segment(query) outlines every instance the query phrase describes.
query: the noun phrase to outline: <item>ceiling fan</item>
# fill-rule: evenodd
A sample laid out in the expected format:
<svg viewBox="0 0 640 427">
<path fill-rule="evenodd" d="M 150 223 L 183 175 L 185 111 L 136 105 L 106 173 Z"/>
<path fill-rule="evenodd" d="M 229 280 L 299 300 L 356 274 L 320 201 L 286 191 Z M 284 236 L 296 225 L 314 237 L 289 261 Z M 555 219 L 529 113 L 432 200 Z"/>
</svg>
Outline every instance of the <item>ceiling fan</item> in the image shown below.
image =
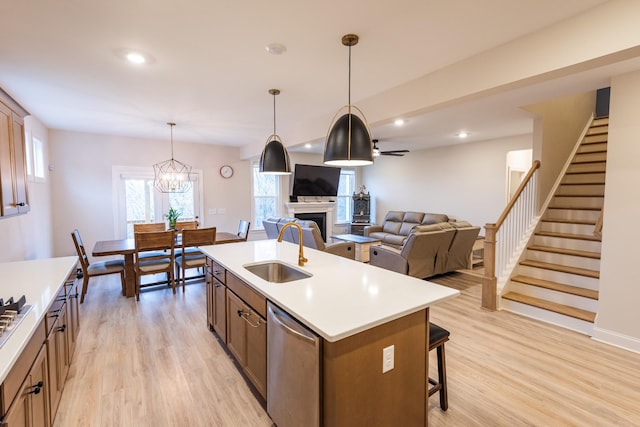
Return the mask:
<svg viewBox="0 0 640 427">
<path fill-rule="evenodd" d="M 390 150 L 382 151 L 378 148 L 377 144 L 379 140 L 378 139 L 374 139 L 372 140 L 373 144 L 373 149 L 374 157 L 380 156 L 381 155 L 396 156 L 401 157 L 399 156 L 404 156 L 404 153 L 409 153 L 410 151 L 405 149 L 401 150 Z"/>
</svg>

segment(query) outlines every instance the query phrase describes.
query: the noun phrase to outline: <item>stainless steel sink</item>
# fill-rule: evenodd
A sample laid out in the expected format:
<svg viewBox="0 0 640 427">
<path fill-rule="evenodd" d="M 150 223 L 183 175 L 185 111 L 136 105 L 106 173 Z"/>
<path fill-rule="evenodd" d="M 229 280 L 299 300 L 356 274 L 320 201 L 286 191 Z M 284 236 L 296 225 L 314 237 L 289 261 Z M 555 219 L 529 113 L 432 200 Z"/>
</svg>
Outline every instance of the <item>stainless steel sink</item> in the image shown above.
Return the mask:
<svg viewBox="0 0 640 427">
<path fill-rule="evenodd" d="M 267 261 L 244 265 L 244 268 L 266 281 L 274 283 L 284 283 L 311 277 L 311 274 L 295 267 L 279 261 Z"/>
</svg>

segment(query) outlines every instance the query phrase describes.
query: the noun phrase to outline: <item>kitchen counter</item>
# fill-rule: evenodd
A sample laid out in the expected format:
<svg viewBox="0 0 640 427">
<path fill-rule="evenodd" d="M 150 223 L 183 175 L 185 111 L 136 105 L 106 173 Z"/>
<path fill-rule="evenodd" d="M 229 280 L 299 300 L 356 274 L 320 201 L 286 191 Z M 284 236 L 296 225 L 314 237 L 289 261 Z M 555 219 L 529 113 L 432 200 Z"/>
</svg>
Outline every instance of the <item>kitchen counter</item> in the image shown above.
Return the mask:
<svg viewBox="0 0 640 427">
<path fill-rule="evenodd" d="M 297 267 L 298 245 L 286 242 L 279 243 L 275 240 L 262 240 L 224 245 L 205 246 L 200 248 L 204 253 L 243 280 L 268 299 L 275 303 L 329 342 L 335 342 L 418 311 L 458 295 L 459 291 L 422 280 L 305 247 L 304 252 L 309 261 L 302 267 Z M 245 269 L 243 265 L 268 260 L 278 260 L 310 273 L 311 277 L 286 283 L 273 283 L 264 280 Z"/>
<path fill-rule="evenodd" d="M 0 279 L 2 283 L 0 290 L 0 297 L 7 299 L 12 296 L 17 299 L 24 294 L 26 298 L 26 304 L 33 307 L 0 349 L 0 383 L 3 382 L 37 327 L 44 318 L 49 308 L 71 272 L 75 270 L 78 260 L 77 256 L 65 257 L 13 262 L 0 263 Z"/>
</svg>

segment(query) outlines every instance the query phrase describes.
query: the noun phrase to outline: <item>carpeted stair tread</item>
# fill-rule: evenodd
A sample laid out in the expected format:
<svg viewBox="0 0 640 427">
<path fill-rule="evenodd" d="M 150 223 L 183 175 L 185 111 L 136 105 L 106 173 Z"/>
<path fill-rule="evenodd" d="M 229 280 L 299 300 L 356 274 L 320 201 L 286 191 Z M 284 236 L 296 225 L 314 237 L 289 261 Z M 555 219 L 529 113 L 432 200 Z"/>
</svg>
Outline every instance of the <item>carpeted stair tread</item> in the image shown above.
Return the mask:
<svg viewBox="0 0 640 427">
<path fill-rule="evenodd" d="M 564 284 L 546 280 L 527 276 L 518 275 L 511 278 L 511 280 L 517 282 L 533 286 L 541 287 L 547 289 L 596 300 L 599 298 L 599 291 Z"/>
<path fill-rule="evenodd" d="M 509 292 L 501 297 L 509 300 L 529 305 L 557 313 L 567 316 L 579 319 L 584 321 L 594 323 L 596 313 L 590 311 L 568 306 L 561 304 L 513 292 Z"/>
</svg>

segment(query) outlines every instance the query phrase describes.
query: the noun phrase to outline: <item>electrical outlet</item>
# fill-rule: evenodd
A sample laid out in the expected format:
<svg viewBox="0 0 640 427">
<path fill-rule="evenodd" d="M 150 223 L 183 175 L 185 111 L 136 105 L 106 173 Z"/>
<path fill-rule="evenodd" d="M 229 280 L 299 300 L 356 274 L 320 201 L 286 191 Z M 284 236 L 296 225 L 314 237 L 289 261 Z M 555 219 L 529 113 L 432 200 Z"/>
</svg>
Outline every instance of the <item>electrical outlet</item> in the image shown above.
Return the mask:
<svg viewBox="0 0 640 427">
<path fill-rule="evenodd" d="M 382 373 L 385 373 L 393 369 L 394 369 L 394 344 L 383 349 L 383 360 Z"/>
<path fill-rule="evenodd" d="M 216 215 L 217 213 L 217 209 L 215 208 L 209 208 L 208 210 L 208 214 L 211 215 Z"/>
</svg>

